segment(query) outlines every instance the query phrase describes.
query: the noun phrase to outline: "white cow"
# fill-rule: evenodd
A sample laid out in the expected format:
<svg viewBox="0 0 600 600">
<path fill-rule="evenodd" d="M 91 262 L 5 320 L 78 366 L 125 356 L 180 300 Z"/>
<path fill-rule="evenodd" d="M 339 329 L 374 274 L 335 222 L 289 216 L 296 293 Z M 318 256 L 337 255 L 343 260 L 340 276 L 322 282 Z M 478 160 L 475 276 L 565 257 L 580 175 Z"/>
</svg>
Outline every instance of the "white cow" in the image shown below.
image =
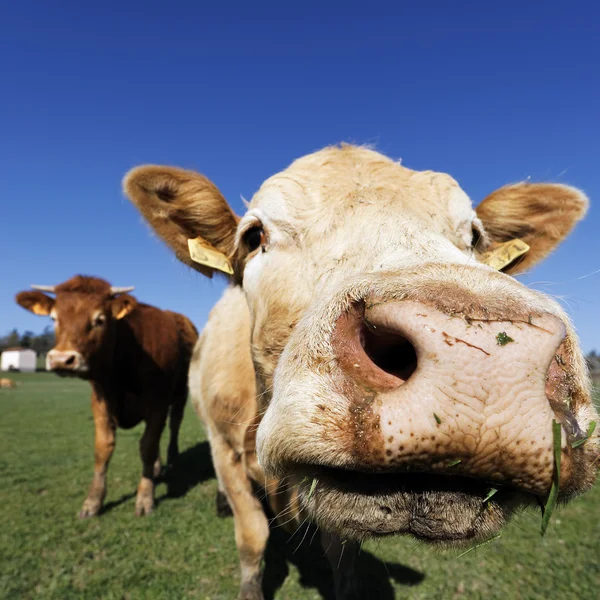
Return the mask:
<svg viewBox="0 0 600 600">
<path fill-rule="evenodd" d="M 240 220 L 211 181 L 194 172 L 162 166 L 142 166 L 130 172 L 123 183 L 128 197 L 183 262 L 210 276 L 216 267 L 229 273 L 233 285 L 214 309 L 199 344 L 190 377 L 196 405 L 208 429 L 219 484 L 233 510 L 242 571 L 240 599 L 262 599 L 260 565 L 268 534 L 267 520 L 251 489 L 251 479 L 265 486 L 275 508 L 309 517 L 325 532 L 334 551 L 347 539 L 345 564 L 351 566 L 350 541 L 391 534 L 409 534 L 432 543 L 456 546 L 475 543 L 495 535 L 518 508 L 545 503 L 554 484 L 564 502 L 589 488 L 597 475 L 599 436 L 585 438 L 591 422 L 597 419 L 583 358 L 568 318 L 552 298 L 528 289 L 510 276 L 538 263 L 563 240 L 586 211 L 588 201 L 580 191 L 563 185 L 522 183 L 495 190 L 474 211 L 470 200 L 450 176 L 429 171 L 417 173 L 365 147 L 331 147 L 300 159 L 264 183 Z M 336 570 L 337 597 L 350 597 L 357 592 L 352 579 Z M 560 432 L 561 464 L 557 469 L 552 442 Z M 500 490 L 486 501 L 491 486 Z"/>
</svg>

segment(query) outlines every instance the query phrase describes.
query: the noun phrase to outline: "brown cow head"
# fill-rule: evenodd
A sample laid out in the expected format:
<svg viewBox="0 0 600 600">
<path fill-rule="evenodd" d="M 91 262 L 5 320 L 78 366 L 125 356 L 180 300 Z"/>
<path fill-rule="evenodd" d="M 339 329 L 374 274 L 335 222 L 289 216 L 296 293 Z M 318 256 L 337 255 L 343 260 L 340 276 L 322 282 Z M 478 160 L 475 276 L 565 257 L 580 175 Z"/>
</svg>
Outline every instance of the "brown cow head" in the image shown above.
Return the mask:
<svg viewBox="0 0 600 600">
<path fill-rule="evenodd" d="M 135 307 L 137 303 L 135 298 L 125 293 L 133 288 L 115 288 L 102 279 L 78 275 L 57 286 L 32 286 L 36 291 L 23 291 L 16 295 L 17 304 L 38 315 L 49 315 L 54 321 L 56 336 L 56 345 L 47 355 L 47 368 L 63 376 L 69 375 L 88 379 L 99 369 L 111 363 L 115 337 L 115 322 L 127 316 Z M 55 294 L 54 298 L 46 294 L 42 290 Z"/>
<path fill-rule="evenodd" d="M 264 414 L 257 434 L 257 455 L 268 476 L 288 477 L 299 486 L 301 503 L 320 526 L 351 538 L 406 532 L 430 541 L 455 544 L 482 539 L 497 532 L 517 508 L 544 502 L 556 477 L 553 450 L 553 420 L 560 424 L 561 442 L 560 498 L 566 500 L 590 487 L 596 476 L 600 439 L 597 434 L 586 440 L 586 432 L 598 415 L 591 401 L 589 380 L 577 339 L 566 315 L 554 300 L 523 285 L 510 276 L 534 265 L 556 248 L 587 210 L 587 198 L 579 191 L 564 185 L 520 183 L 496 190 L 474 210 L 468 197 L 451 177 L 441 173 L 413 171 L 369 149 L 348 146 L 326 149 L 300 159 L 264 183 L 253 198 L 244 217 L 239 220 L 215 186 L 200 174 L 169 167 L 148 166 L 135 169 L 125 178 L 125 192 L 182 261 L 206 274 L 218 263 L 214 253 L 231 261 L 233 283 L 243 286 L 251 315 L 253 360 Z M 515 237 L 530 247 L 517 261 L 506 260 L 500 273 L 486 264 L 490 253 Z M 189 240 L 209 250 L 191 258 Z M 487 498 L 490 488 L 500 489 L 492 498 Z"/>
</svg>

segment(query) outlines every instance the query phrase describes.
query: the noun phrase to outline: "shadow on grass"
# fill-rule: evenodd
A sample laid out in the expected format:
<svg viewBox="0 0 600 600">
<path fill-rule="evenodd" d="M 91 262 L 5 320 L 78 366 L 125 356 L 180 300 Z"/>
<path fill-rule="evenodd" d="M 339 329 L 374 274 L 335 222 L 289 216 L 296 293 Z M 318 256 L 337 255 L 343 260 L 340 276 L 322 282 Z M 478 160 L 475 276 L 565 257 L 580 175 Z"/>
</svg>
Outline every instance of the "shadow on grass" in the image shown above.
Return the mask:
<svg viewBox="0 0 600 600">
<path fill-rule="evenodd" d="M 136 492 L 126 494 L 122 495 L 119 499 L 105 503 L 102 508 L 99 514 L 101 516 L 117 507 L 122 504 L 131 500 L 136 497 Z"/>
<path fill-rule="evenodd" d="M 263 579 L 263 588 L 266 600 L 273 600 L 277 592 L 283 584 L 289 572 L 289 563 L 296 566 L 300 575 L 300 584 L 305 588 L 316 589 L 324 600 L 335 600 L 331 568 L 324 554 L 318 534 L 313 537 L 314 529 L 309 529 L 301 543 L 302 536 L 306 533 L 304 528 L 290 538 L 290 535 L 280 530 L 272 528 L 265 555 L 265 569 Z M 385 563 L 367 551 L 361 550 L 356 562 L 356 572 L 360 587 L 360 598 L 379 600 L 394 600 L 395 594 L 391 580 L 405 586 L 416 586 L 424 580 L 424 574 L 411 568 L 395 563 Z"/>
<path fill-rule="evenodd" d="M 168 499 L 180 498 L 184 496 L 193 488 L 206 480 L 214 478 L 215 474 L 212 462 L 209 443 L 205 441 L 197 444 L 187 449 L 180 454 L 176 464 L 161 477 L 160 481 L 166 483 L 167 489 L 166 493 L 161 497 L 156 499 L 157 503 L 161 502 Z"/>
<path fill-rule="evenodd" d="M 194 487 L 207 480 L 215 477 L 210 452 L 209 444 L 205 441 L 197 444 L 187 449 L 181 453 L 177 462 L 173 467 L 162 474 L 157 480 L 157 484 L 165 483 L 167 488 L 166 493 L 155 499 L 156 507 L 165 500 L 183 497 Z M 100 514 L 104 514 L 136 497 L 136 491 L 123 495 L 118 499 L 105 504 Z"/>
</svg>

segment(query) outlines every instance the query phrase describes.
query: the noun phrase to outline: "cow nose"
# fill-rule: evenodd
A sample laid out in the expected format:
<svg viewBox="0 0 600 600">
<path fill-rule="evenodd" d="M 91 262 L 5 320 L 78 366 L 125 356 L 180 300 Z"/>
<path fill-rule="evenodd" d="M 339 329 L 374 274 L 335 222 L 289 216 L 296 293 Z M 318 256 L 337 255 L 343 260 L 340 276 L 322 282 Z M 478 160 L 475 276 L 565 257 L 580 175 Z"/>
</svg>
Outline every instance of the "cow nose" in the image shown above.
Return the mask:
<svg viewBox="0 0 600 600">
<path fill-rule="evenodd" d="M 367 443 L 356 444 L 357 459 L 364 467 L 400 470 L 406 467 L 449 474 L 455 473 L 508 483 L 539 493 L 547 492 L 552 472 L 552 419 L 561 420 L 553 410 L 546 389 L 551 367 L 566 332 L 565 324 L 557 317 L 548 313 L 517 315 L 493 315 L 475 319 L 463 314 L 447 314 L 431 306 L 414 301 L 395 301 L 384 303 L 358 303 L 336 321 L 332 340 L 333 350 L 346 380 L 353 383 L 355 408 L 351 410 L 353 425 Z"/>
<path fill-rule="evenodd" d="M 82 356 L 79 352 L 71 350 L 67 351 L 60 351 L 54 349 L 48 352 L 46 360 L 47 368 L 49 370 L 61 370 L 78 371 L 82 369 L 85 364 Z"/>
<path fill-rule="evenodd" d="M 489 379 L 501 374 L 500 363 L 520 370 L 531 365 L 544 379 L 550 362 L 565 335 L 565 325 L 557 316 L 545 313 L 510 319 L 506 316 L 470 319 L 467 315 L 448 315 L 426 305 L 411 301 L 375 304 L 365 309 L 365 303 L 358 303 L 338 318 L 333 335 L 333 347 L 340 366 L 349 376 L 360 384 L 383 390 L 395 389 L 412 379 L 438 371 L 440 375 L 447 371 L 459 372 L 474 366 L 479 375 Z"/>
</svg>

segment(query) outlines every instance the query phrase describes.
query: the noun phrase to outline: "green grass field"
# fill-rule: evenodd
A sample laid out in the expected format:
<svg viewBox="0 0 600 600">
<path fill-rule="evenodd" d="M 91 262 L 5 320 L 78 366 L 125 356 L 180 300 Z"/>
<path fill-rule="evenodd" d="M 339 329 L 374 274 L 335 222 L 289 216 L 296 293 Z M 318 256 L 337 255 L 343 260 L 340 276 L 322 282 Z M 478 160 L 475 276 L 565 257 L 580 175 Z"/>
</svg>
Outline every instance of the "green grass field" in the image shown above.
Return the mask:
<svg viewBox="0 0 600 600">
<path fill-rule="evenodd" d="M 216 519 L 214 508 L 216 485 L 205 438 L 197 419 L 189 407 L 183 423 L 181 441 L 182 459 L 177 471 L 157 487 L 157 509 L 149 518 L 134 517 L 134 495 L 141 467 L 136 448 L 142 428 L 118 432 L 116 451 L 110 469 L 106 509 L 100 517 L 85 521 L 76 518 L 92 475 L 93 432 L 88 384 L 44 373 L 10 375 L 21 383 L 16 390 L 0 390 L 0 598 L 181 599 L 235 599 L 239 580 L 232 519 Z M 431 599 L 588 599 L 600 597 L 600 485 L 587 495 L 554 514 L 546 538 L 539 537 L 540 514 L 525 514 L 515 519 L 498 541 L 458 558 L 456 553 L 438 553 L 410 539 L 389 539 L 364 545 L 357 568 L 370 591 L 369 597 L 385 600 L 394 598 Z M 308 537 L 297 552 L 298 541 L 275 531 L 266 556 L 265 586 L 267 599 L 332 599 L 331 579 L 326 562 L 316 541 L 310 549 Z"/>
</svg>

